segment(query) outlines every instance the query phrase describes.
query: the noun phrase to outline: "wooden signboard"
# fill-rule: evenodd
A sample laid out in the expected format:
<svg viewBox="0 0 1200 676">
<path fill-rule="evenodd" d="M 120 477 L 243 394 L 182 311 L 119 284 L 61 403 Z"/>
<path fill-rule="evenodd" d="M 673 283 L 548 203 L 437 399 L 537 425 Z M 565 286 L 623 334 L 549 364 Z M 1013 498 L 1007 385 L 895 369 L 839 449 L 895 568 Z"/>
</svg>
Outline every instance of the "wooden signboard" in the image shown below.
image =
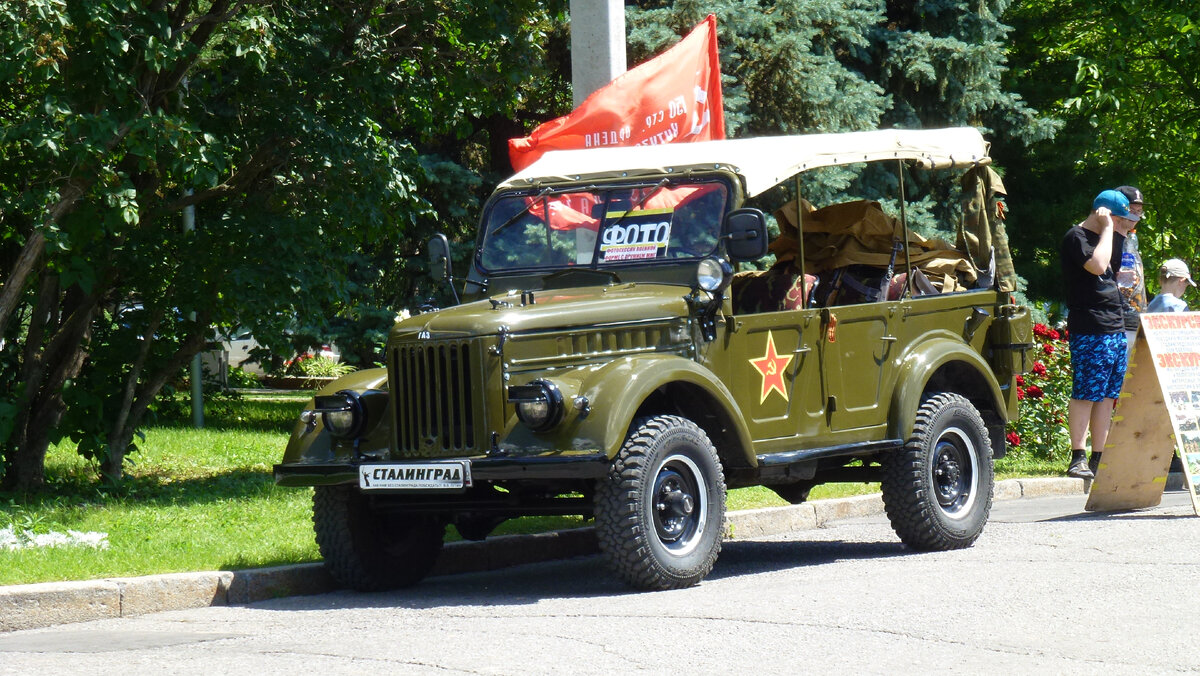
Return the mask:
<svg viewBox="0 0 1200 676">
<path fill-rule="evenodd" d="M 1085 508 L 1090 511 L 1106 511 L 1150 507 L 1160 504 L 1173 452 L 1177 449 L 1184 462 L 1186 483 L 1196 513 L 1200 515 L 1200 381 L 1200 312 L 1141 314 L 1141 325 L 1113 422 Z"/>
</svg>

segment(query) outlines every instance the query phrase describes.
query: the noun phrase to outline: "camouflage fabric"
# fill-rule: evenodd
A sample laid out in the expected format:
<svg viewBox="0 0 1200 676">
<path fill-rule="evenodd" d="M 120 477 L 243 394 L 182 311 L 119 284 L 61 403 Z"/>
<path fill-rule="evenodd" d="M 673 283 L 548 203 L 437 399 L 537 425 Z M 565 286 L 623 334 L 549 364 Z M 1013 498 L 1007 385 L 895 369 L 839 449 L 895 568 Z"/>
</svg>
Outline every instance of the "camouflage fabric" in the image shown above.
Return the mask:
<svg viewBox="0 0 1200 676">
<path fill-rule="evenodd" d="M 960 250 L 966 251 L 976 271 L 981 275 L 990 271 L 994 255 L 995 273 L 999 290 L 1007 292 L 1015 291 L 1017 287 L 1017 277 L 1009 248 L 1005 226 L 1006 207 L 1004 201 L 1007 193 L 1000 177 L 990 166 L 981 165 L 968 170 L 962 180 L 962 218 L 958 230 L 957 245 Z"/>
<path fill-rule="evenodd" d="M 769 312 L 799 309 L 803 309 L 817 277 L 805 274 L 803 284 L 799 272 L 790 262 L 776 262 L 769 270 L 741 272 L 735 274 L 731 284 L 733 305 L 735 314 Z"/>
</svg>

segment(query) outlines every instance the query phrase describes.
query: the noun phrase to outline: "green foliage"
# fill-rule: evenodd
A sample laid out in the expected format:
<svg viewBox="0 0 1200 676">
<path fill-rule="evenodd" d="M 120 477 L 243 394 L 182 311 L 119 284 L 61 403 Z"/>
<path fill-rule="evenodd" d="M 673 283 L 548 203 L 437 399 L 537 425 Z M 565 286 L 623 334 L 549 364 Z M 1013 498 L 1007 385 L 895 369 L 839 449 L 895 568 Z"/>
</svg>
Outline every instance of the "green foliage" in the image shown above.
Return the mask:
<svg viewBox="0 0 1200 676">
<path fill-rule="evenodd" d="M 711 12 L 718 20 L 728 136 L 865 130 L 883 127 L 926 128 L 965 125 L 981 127 L 995 146 L 1019 146 L 1053 136 L 1057 123 L 1037 114 L 1004 80 L 1010 28 L 999 20 L 1010 4 L 1006 1 L 928 0 L 895 4 L 881 0 L 782 0 L 765 7 L 756 0 L 723 0 L 716 2 L 645 0 L 628 12 L 631 61 L 635 62 L 661 50 Z M 805 196 L 816 205 L 847 199 L 849 194 L 881 200 L 892 213 L 899 213 L 896 172 L 841 168 L 824 172 L 804 185 Z M 957 213 L 956 188 L 929 172 L 910 172 L 905 175 L 906 213 L 911 224 L 930 233 L 937 223 L 954 223 Z M 764 198 L 762 206 L 772 209 L 793 195 L 784 190 Z"/>
<path fill-rule="evenodd" d="M 232 365 L 228 367 L 227 382 L 230 388 L 256 388 L 262 386 L 258 375 L 249 372 L 240 367 Z"/>
<path fill-rule="evenodd" d="M 1038 322 L 1034 326 L 1035 346 L 1030 357 L 1033 361 L 1031 372 L 1017 378 L 1017 395 L 1019 402 L 1019 419 L 1009 424 L 1007 438 L 1011 455 L 1015 458 L 1028 458 L 1047 461 L 1059 461 L 1066 457 L 1070 449 L 1070 442 L 1067 423 L 1068 409 L 1072 388 L 1072 376 L 1069 347 L 1066 334 Z"/>
<path fill-rule="evenodd" d="M 285 366 L 285 374 L 294 376 L 315 377 L 331 377 L 345 375 L 356 370 L 354 366 L 340 363 L 332 358 L 319 355 L 303 354 L 290 361 Z"/>
<path fill-rule="evenodd" d="M 524 0 L 500 5 L 474 0 L 395 4 L 377 0 L 320 7 L 233 2 L 144 4 L 95 0 L 15 0 L 0 7 L 0 236 L 0 288 L 22 290 L 14 309 L 0 307 L 0 471 L 8 481 L 36 485 L 45 442 L 73 438 L 88 457 L 121 456 L 148 403 L 215 331 L 226 337 L 239 327 L 276 352 L 287 353 L 327 341 L 335 316 L 369 323 L 373 336 L 353 348 L 358 363 L 371 362 L 387 317 L 410 305 L 426 274 L 420 251 L 429 234 L 440 228 L 460 238 L 470 231 L 482 188 L 508 169 L 503 143 L 519 133 L 522 117 L 550 115 L 570 96 L 549 53 L 563 43 L 565 3 Z M 29 276 L 7 277 L 27 243 L 41 256 Z M 58 421 L 47 438 L 32 419 L 43 412 Z M 181 227 L 187 207 L 195 207 L 195 230 Z M 26 368 L 43 379 L 19 390 Z M 425 283 L 427 295 L 443 291 Z"/>
<path fill-rule="evenodd" d="M 1012 220 L 1026 227 L 1010 229 L 1019 267 L 1029 278 L 1033 295 L 1056 297 L 1061 289 L 1056 248 L 1061 231 L 1086 217 L 1092 198 L 1101 190 L 1125 183 L 1139 186 L 1147 196 L 1147 217 L 1138 228 L 1139 245 L 1149 270 L 1168 257 L 1182 257 L 1194 266 L 1200 263 L 1200 208 L 1195 200 L 1200 191 L 1200 142 L 1200 62 L 1195 57 L 1200 38 L 1200 11 L 1195 4 L 1157 0 L 1072 2 L 1068 0 L 1039 0 L 1014 4 L 1009 14 L 1014 27 L 1011 85 L 1033 105 L 1061 119 L 1065 127 L 1054 143 L 1035 144 L 1029 151 L 1011 155 L 1000 147 L 996 157 L 1010 169 L 1005 179 L 1011 192 L 1024 198 L 1012 201 Z"/>
</svg>

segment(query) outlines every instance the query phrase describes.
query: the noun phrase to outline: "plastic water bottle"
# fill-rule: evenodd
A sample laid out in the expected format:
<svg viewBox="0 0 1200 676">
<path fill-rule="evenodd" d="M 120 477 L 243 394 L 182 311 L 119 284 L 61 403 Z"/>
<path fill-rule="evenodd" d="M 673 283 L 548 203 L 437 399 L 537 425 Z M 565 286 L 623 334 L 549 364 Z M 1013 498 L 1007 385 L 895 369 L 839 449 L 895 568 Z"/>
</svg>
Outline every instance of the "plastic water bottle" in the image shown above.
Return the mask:
<svg viewBox="0 0 1200 676">
<path fill-rule="evenodd" d="M 1139 268 L 1140 256 L 1136 233 L 1131 232 L 1124 238 L 1121 261 L 1121 267 L 1117 274 L 1117 280 L 1118 286 L 1127 289 L 1131 289 L 1139 285 L 1141 275 Z"/>
</svg>

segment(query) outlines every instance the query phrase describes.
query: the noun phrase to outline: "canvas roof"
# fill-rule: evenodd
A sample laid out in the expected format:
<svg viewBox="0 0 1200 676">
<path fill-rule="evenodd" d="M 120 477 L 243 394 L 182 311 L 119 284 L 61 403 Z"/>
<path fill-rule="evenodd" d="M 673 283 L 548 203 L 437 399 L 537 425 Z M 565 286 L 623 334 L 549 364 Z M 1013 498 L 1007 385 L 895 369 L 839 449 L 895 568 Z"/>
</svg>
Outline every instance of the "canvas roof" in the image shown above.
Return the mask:
<svg viewBox="0 0 1200 676">
<path fill-rule="evenodd" d="M 762 137 L 660 145 L 551 151 L 504 182 L 501 187 L 519 188 L 538 183 L 567 181 L 589 178 L 633 177 L 700 169 L 724 168 L 742 176 L 747 197 L 757 195 L 802 171 L 824 166 L 893 159 L 915 160 L 930 168 L 967 167 L 988 161 L 988 144 L 977 129 L 968 126 L 942 129 L 914 130 L 892 129 L 858 132 Z"/>
</svg>

